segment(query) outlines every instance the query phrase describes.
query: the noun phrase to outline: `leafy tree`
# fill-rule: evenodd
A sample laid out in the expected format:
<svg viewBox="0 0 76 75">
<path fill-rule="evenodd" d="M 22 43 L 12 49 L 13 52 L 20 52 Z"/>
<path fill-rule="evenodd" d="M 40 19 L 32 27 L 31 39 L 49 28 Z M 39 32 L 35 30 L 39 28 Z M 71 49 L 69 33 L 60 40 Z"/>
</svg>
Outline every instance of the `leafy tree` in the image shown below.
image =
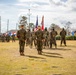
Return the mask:
<svg viewBox="0 0 76 75">
<path fill-rule="evenodd" d="M 58 33 L 59 34 L 61 30 L 60 26 L 56 24 L 52 23 L 49 29 L 50 29 L 51 32 L 52 28 L 54 28 Z"/>
<path fill-rule="evenodd" d="M 34 23 L 29 23 L 30 28 L 34 28 Z"/>
<path fill-rule="evenodd" d="M 73 24 L 69 21 L 68 21 L 65 26 L 64 26 L 67 32 L 67 35 L 69 35 L 70 31 L 70 25 Z"/>
<path fill-rule="evenodd" d="M 53 23 L 52 23 L 51 26 L 51 28 L 53 28 L 57 25 Z"/>
<path fill-rule="evenodd" d="M 19 27 L 22 23 L 25 27 L 26 29 L 27 21 L 27 17 L 25 16 L 20 16 L 19 21 Z"/>
</svg>

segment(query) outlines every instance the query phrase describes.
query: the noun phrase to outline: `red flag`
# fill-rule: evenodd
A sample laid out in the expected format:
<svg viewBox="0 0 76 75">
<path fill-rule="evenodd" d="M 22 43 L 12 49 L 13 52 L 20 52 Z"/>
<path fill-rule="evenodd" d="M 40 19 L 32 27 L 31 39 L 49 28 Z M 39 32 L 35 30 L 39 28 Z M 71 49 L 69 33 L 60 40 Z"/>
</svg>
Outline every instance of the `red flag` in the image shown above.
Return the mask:
<svg viewBox="0 0 76 75">
<path fill-rule="evenodd" d="M 42 20 L 41 25 L 42 25 L 41 29 L 44 30 L 44 16 L 42 16 Z"/>
</svg>

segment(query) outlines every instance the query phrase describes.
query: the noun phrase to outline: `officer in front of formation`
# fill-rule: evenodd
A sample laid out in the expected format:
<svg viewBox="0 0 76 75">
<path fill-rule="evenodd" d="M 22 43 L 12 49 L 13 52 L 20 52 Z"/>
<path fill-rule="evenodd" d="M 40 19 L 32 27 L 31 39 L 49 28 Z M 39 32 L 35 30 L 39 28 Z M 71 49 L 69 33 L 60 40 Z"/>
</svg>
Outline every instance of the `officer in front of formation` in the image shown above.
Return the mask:
<svg viewBox="0 0 76 75">
<path fill-rule="evenodd" d="M 66 32 L 64 28 L 63 28 L 61 32 L 60 31 L 61 41 L 60 45 L 61 47 L 63 42 L 66 47 Z"/>
<path fill-rule="evenodd" d="M 57 48 L 56 39 L 56 35 L 58 34 L 57 31 L 55 31 L 54 27 L 50 33 L 50 48 L 52 48 L 52 44 L 56 45 L 55 46 L 55 48 Z"/>
<path fill-rule="evenodd" d="M 42 52 L 42 47 L 43 43 L 42 43 L 44 38 L 43 37 L 43 31 L 41 30 L 41 26 L 38 26 L 38 29 L 35 34 L 36 36 L 37 44 L 37 48 L 38 54 L 40 54 L 41 56 Z"/>
<path fill-rule="evenodd" d="M 26 37 L 26 32 L 24 28 L 24 25 L 22 25 L 21 24 L 20 29 L 19 31 L 18 29 L 17 36 L 19 40 L 19 51 L 21 56 L 24 56 L 24 49 Z"/>
</svg>

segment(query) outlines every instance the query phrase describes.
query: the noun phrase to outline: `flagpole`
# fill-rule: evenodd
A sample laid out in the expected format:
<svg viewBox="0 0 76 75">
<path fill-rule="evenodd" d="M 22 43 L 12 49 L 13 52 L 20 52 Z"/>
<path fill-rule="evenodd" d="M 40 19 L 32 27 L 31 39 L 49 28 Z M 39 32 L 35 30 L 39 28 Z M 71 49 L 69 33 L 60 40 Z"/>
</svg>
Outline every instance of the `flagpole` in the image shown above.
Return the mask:
<svg viewBox="0 0 76 75">
<path fill-rule="evenodd" d="M 1 15 L 0 17 L 0 34 L 1 32 Z"/>
<path fill-rule="evenodd" d="M 17 26 L 18 26 L 16 22 L 16 32 L 17 30 Z"/>
<path fill-rule="evenodd" d="M 31 12 L 30 14 L 30 9 L 28 9 L 29 13 L 28 12 L 29 19 L 29 23 L 28 24 L 30 28 L 30 18 Z"/>
</svg>

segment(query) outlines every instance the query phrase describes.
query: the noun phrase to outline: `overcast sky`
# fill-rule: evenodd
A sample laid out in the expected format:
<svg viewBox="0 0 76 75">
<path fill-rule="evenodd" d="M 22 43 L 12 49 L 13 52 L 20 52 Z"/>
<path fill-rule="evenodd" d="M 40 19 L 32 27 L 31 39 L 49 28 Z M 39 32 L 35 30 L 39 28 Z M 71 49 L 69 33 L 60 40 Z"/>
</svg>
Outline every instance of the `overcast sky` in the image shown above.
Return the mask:
<svg viewBox="0 0 76 75">
<path fill-rule="evenodd" d="M 52 24 L 50 23 L 54 23 L 60 26 L 60 27 L 64 27 L 65 23 L 69 21 L 72 22 L 71 28 L 76 28 L 75 24 L 76 26 L 76 0 L 0 0 L 0 12 L 1 20 L 2 28 L 2 32 L 8 31 L 7 30 L 7 19 L 9 19 L 9 30 L 11 29 L 15 29 L 16 27 L 16 23 L 18 23 L 19 17 L 22 15 L 24 15 L 28 17 L 28 9 L 30 9 L 31 14 L 30 18 L 31 22 L 33 22 L 35 25 L 36 21 L 36 16 L 38 15 L 39 20 L 39 24 L 41 23 L 41 19 L 44 14 L 45 27 L 48 27 Z"/>
</svg>

